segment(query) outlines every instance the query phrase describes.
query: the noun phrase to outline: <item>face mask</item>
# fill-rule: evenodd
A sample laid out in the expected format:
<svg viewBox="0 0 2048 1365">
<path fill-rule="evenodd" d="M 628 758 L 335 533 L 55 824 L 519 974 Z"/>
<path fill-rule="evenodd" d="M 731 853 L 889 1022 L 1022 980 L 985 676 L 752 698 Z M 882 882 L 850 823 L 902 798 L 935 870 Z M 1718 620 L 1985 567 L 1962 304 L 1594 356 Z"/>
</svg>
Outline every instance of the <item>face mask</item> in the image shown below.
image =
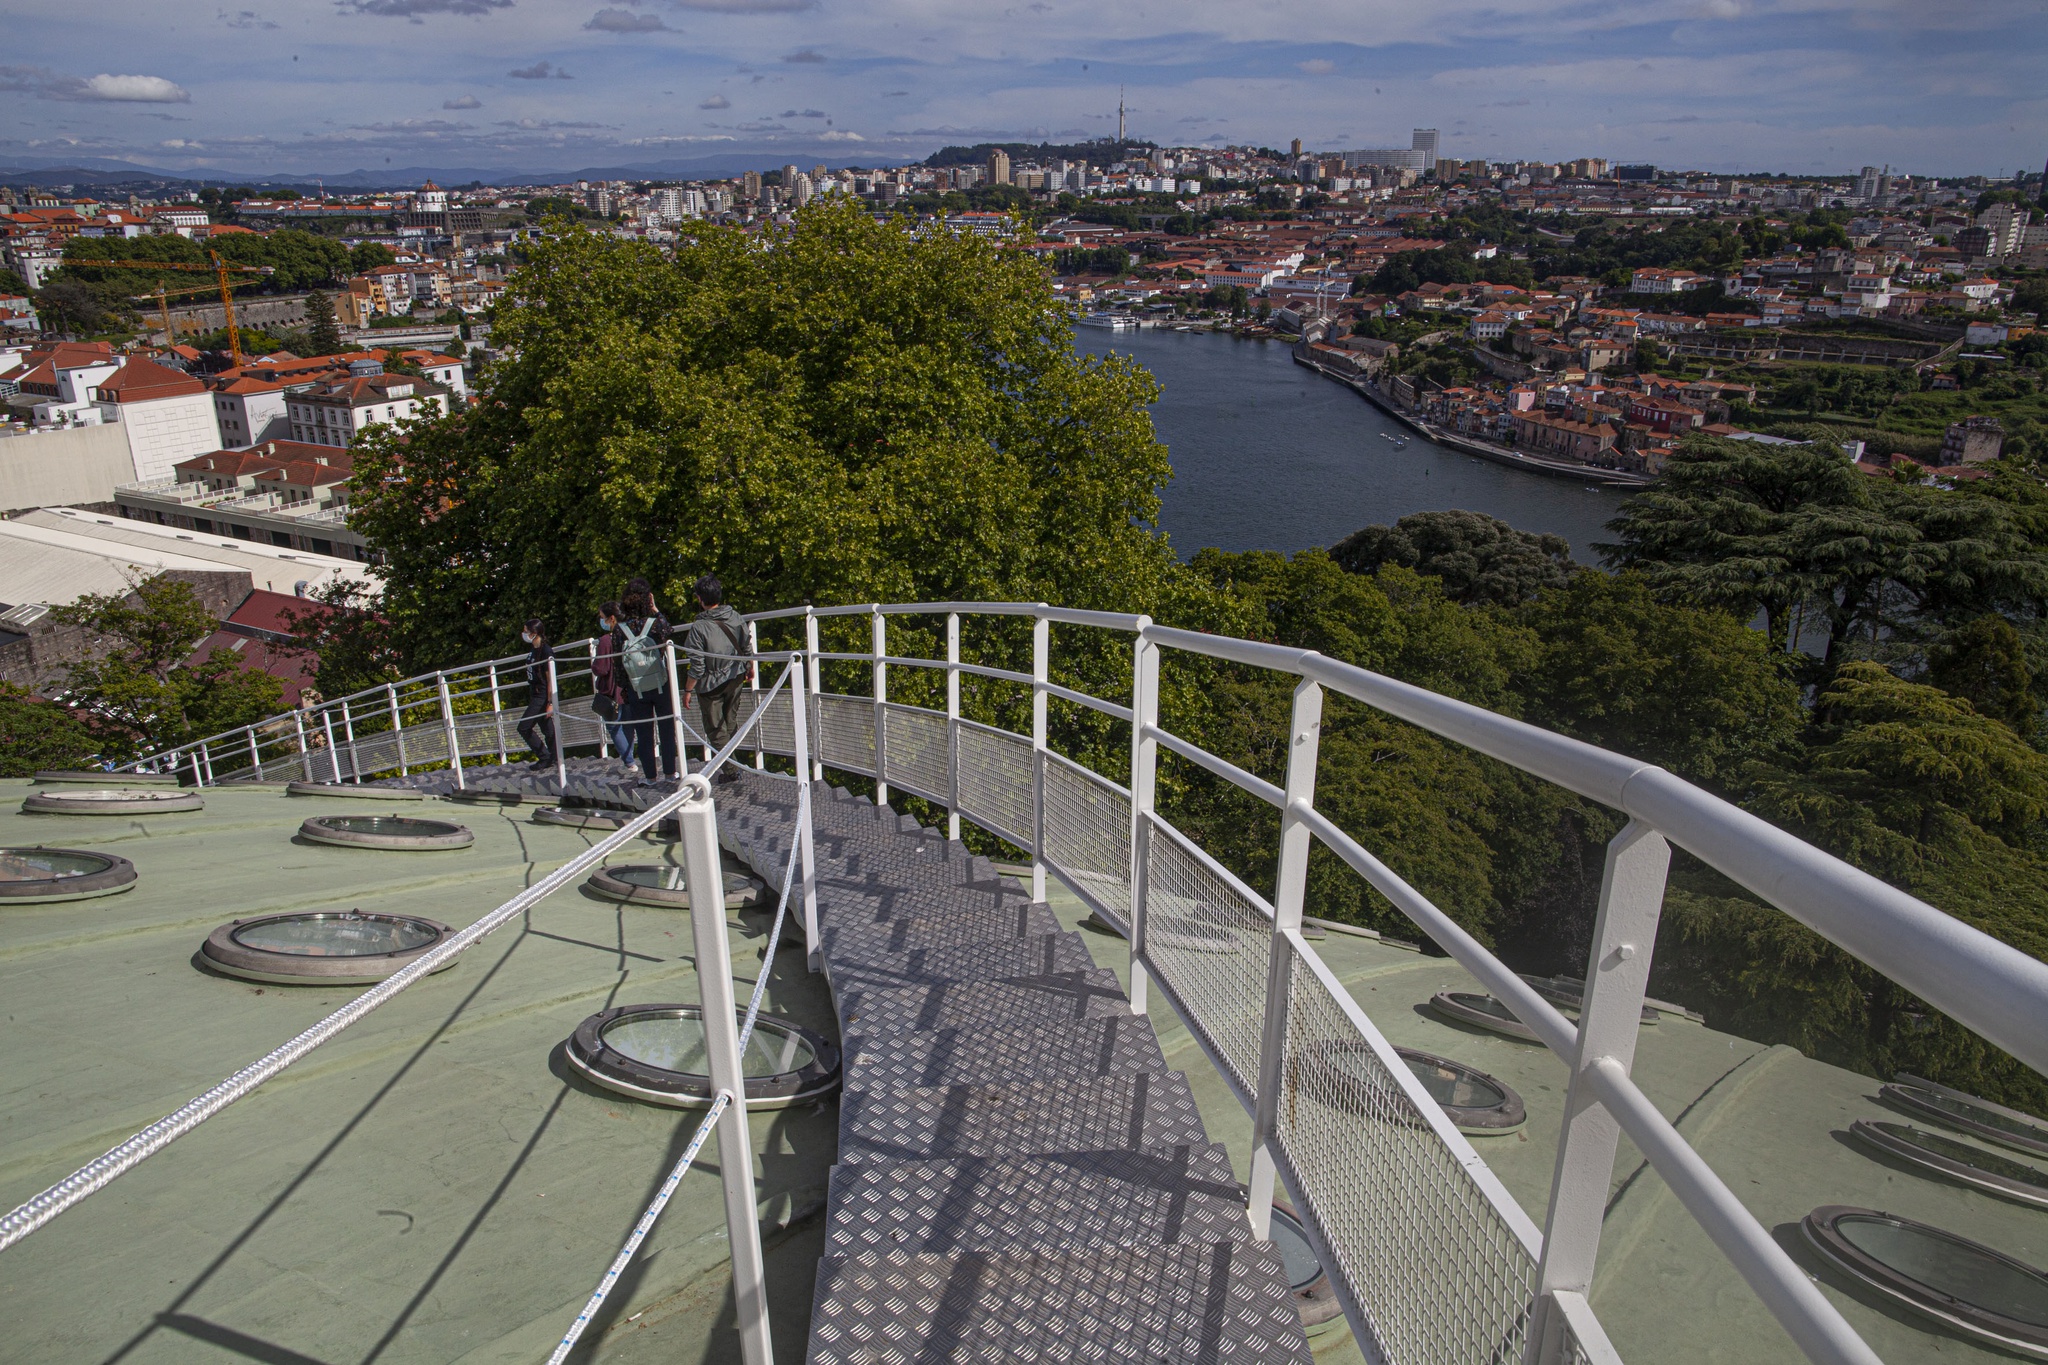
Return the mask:
<svg viewBox="0 0 2048 1365">
<path fill-rule="evenodd" d="M 523 643 L 530 645 L 534 643 L 533 638 L 529 635 L 523 633 L 521 638 Z"/>
</svg>

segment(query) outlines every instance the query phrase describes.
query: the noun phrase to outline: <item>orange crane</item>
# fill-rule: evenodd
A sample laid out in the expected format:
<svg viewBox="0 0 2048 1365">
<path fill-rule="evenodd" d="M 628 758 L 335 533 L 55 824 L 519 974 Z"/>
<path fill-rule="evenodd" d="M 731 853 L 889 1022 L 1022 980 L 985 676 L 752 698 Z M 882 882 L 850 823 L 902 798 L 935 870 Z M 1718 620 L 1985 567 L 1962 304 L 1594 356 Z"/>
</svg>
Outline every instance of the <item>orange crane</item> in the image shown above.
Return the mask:
<svg viewBox="0 0 2048 1365">
<path fill-rule="evenodd" d="M 223 307 L 233 366 L 240 367 L 243 359 L 232 303 L 230 274 L 268 275 L 274 273 L 273 267 L 234 266 L 226 264 L 217 252 L 208 252 L 211 264 L 145 261 L 141 260 L 71 261 L 66 264 L 82 268 L 123 268 L 162 271 L 212 273 L 215 277 Z M 204 292 L 203 286 L 200 290 L 181 290 L 177 293 Z M 165 308 L 165 320 L 168 333 L 168 312 Z"/>
</svg>

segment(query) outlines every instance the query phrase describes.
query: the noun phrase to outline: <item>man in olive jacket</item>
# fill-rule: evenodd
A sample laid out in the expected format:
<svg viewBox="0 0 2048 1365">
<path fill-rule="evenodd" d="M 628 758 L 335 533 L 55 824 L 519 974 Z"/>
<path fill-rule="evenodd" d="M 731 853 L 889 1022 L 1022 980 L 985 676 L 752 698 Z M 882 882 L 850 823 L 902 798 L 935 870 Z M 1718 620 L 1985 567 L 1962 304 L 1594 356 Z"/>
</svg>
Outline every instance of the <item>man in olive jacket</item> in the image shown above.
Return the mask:
<svg viewBox="0 0 2048 1365">
<path fill-rule="evenodd" d="M 747 652 L 745 622 L 723 599 L 723 584 L 715 576 L 705 575 L 693 585 L 699 613 L 686 630 L 682 644 L 688 658 L 683 701 L 686 710 L 693 695 L 700 699 L 706 735 L 716 752 L 731 740 L 741 717 L 740 702 L 753 666 L 744 656 Z M 713 781 L 730 781 L 738 775 L 732 766 L 713 776 Z"/>
</svg>

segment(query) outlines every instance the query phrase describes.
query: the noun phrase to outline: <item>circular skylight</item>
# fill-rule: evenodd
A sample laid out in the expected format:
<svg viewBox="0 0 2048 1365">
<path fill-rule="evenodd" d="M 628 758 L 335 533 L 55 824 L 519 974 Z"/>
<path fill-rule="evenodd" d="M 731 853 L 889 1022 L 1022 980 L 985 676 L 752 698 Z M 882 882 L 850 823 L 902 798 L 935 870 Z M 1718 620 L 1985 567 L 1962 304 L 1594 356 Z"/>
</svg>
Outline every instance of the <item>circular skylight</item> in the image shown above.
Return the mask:
<svg viewBox="0 0 2048 1365">
<path fill-rule="evenodd" d="M 1894 1083 L 1880 1087 L 1879 1097 L 1924 1118 L 1929 1118 L 1944 1125 L 2029 1154 L 2048 1155 L 2048 1123 L 1991 1102 L 1920 1079 L 1902 1076 Z"/>
<path fill-rule="evenodd" d="M 1980 1147 L 1903 1124 L 1860 1119 L 1851 1126 L 1850 1133 L 1872 1147 L 1929 1172 L 2024 1203 L 2048 1208 L 2048 1170 L 2009 1159 Z"/>
<path fill-rule="evenodd" d="M 640 905 L 687 908 L 689 904 L 685 870 L 678 866 L 663 864 L 630 864 L 599 868 L 586 883 L 592 891 L 609 899 Z M 735 909 L 751 907 L 759 902 L 764 888 L 759 881 L 742 873 L 729 871 L 724 873 L 726 907 Z"/>
<path fill-rule="evenodd" d="M 93 815 L 145 815 L 200 810 L 205 803 L 197 790 L 130 788 L 92 788 L 84 786 L 33 792 L 23 801 L 22 812 Z"/>
<path fill-rule="evenodd" d="M 338 846 L 402 850 L 439 850 L 465 848 L 474 842 L 474 833 L 459 824 L 392 814 L 388 815 L 331 815 L 308 818 L 298 830 L 301 837 L 313 842 Z"/>
<path fill-rule="evenodd" d="M 1801 1225 L 1807 1239 L 1836 1267 L 1872 1289 L 1964 1335 L 2033 1357 L 2048 1359 L 2048 1276 L 2019 1260 L 1951 1232 L 1875 1210 L 1826 1205 L 1811 1212 Z"/>
<path fill-rule="evenodd" d="M 1438 993 L 1430 999 L 1431 1007 L 1446 1018 L 1524 1041 L 1541 1042 L 1536 1033 L 1518 1018 L 1504 1005 L 1489 995 L 1481 993 L 1450 991 Z"/>
<path fill-rule="evenodd" d="M 113 855 L 77 850 L 37 847 L 0 847 L 0 904 L 21 904 L 97 897 L 129 890 L 138 877 L 130 861 Z"/>
<path fill-rule="evenodd" d="M 317 781 L 293 781 L 286 784 L 286 790 L 289 795 L 330 797 L 387 801 L 424 801 L 429 793 L 415 788 Z"/>
<path fill-rule="evenodd" d="M 433 948 L 453 932 L 447 925 L 420 917 L 347 911 L 291 913 L 235 921 L 214 930 L 200 950 L 208 965 L 228 974 L 260 981 L 317 984 L 362 984 L 382 980 Z"/>
<path fill-rule="evenodd" d="M 1513 1088 L 1492 1076 L 1451 1059 L 1406 1048 L 1395 1050 L 1426 1090 L 1462 1132 L 1478 1135 L 1494 1135 L 1518 1130 L 1527 1119 L 1523 1100 Z"/>
<path fill-rule="evenodd" d="M 1342 1310 L 1327 1275 L 1317 1257 L 1304 1226 L 1291 1206 L 1277 1199 L 1273 1205 L 1270 1227 L 1271 1239 L 1281 1259 L 1288 1282 L 1290 1295 L 1300 1315 L 1304 1329 L 1314 1336 L 1341 1317 Z"/>
<path fill-rule="evenodd" d="M 696 1004 L 623 1006 L 586 1018 L 566 1045 L 567 1059 L 596 1084 L 670 1107 L 707 1108 L 711 1092 L 701 1010 Z M 839 1085 L 840 1050 L 821 1036 L 789 1020 L 761 1014 L 740 1059 L 749 1109 L 778 1108 L 824 1096 Z"/>
</svg>

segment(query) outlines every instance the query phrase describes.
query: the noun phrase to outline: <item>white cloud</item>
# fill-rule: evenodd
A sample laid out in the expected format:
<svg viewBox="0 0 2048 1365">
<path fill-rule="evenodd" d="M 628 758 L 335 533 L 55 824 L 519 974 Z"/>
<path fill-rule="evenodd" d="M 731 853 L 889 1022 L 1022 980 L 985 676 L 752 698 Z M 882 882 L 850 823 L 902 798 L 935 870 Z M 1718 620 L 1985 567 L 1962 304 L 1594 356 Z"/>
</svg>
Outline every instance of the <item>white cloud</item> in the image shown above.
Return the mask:
<svg viewBox="0 0 2048 1365">
<path fill-rule="evenodd" d="M 660 16 L 652 14 L 636 14 L 629 10 L 609 8 L 597 11 L 582 27 L 588 31 L 626 34 L 662 31 L 671 31 Z"/>
<path fill-rule="evenodd" d="M 42 99 L 67 102 L 156 103 L 189 103 L 191 98 L 188 92 L 170 80 L 159 76 L 100 74 L 87 78 L 69 76 L 42 67 L 26 66 L 0 66 L 0 92 L 28 93 Z"/>
<path fill-rule="evenodd" d="M 442 105 L 443 110 L 473 110 L 482 108 L 482 102 L 473 94 L 465 94 L 457 98 L 445 100 Z"/>
<path fill-rule="evenodd" d="M 510 70 L 506 74 L 511 78 L 525 80 L 574 79 L 565 69 L 555 67 L 550 61 L 542 60 L 528 67 Z"/>
<path fill-rule="evenodd" d="M 714 93 L 699 103 L 698 108 L 704 110 L 719 110 L 728 109 L 732 106 L 730 101 L 723 93 Z"/>
<path fill-rule="evenodd" d="M 1327 59 L 1317 58 L 1303 61 L 1297 64 L 1299 69 L 1308 75 L 1325 75 L 1330 74 L 1336 70 L 1336 63 Z"/>
<path fill-rule="evenodd" d="M 830 130 L 818 135 L 820 141 L 837 142 L 863 142 L 867 140 L 856 132 L 844 130 Z"/>
</svg>

